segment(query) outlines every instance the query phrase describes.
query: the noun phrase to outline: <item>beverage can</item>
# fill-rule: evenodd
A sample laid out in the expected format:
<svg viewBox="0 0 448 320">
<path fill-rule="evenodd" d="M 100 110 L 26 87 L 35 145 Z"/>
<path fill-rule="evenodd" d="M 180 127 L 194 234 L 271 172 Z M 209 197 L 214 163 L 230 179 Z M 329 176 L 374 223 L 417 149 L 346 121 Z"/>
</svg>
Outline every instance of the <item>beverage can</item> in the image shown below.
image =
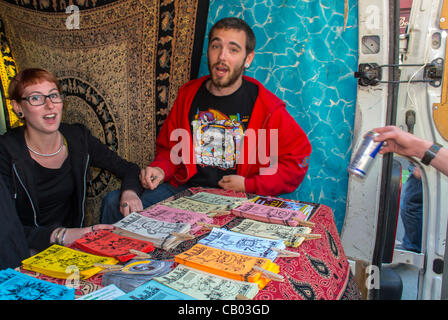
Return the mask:
<svg viewBox="0 0 448 320">
<path fill-rule="evenodd" d="M 368 131 L 364 136 L 362 141 L 352 161 L 348 168 L 348 172 L 361 178 L 364 178 L 368 172 L 378 152 L 383 144 L 383 142 L 375 142 L 373 138 L 379 135 L 379 134 L 373 131 Z"/>
</svg>

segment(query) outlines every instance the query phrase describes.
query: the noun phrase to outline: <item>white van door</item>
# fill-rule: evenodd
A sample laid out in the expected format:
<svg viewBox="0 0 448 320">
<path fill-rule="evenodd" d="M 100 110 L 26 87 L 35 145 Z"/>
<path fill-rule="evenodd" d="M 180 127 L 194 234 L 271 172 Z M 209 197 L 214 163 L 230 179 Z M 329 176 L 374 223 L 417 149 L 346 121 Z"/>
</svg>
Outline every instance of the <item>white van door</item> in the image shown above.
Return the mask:
<svg viewBox="0 0 448 320">
<path fill-rule="evenodd" d="M 387 1 L 369 1 L 369 4 L 359 2 L 359 78 L 356 119 L 353 146 L 357 144 L 365 131 L 388 124 L 394 124 L 425 139 L 448 146 L 448 98 L 446 74 L 448 70 L 445 63 L 448 22 L 447 5 L 441 0 L 413 0 L 406 32 L 399 35 L 399 8 Z M 374 273 L 387 266 L 410 265 L 416 270 L 414 283 L 417 299 L 441 299 L 448 212 L 448 178 L 429 166 L 422 165 L 418 159 L 405 159 L 395 155 L 387 155 L 376 160 L 372 169 L 363 181 L 351 176 L 349 183 L 346 218 L 342 232 L 342 240 L 347 256 L 354 261 L 362 261 L 370 265 L 367 287 L 371 297 L 377 298 L 380 280 Z M 399 217 L 396 196 L 397 191 L 396 162 L 401 166 L 400 181 L 404 182 L 409 169 L 421 178 L 421 238 L 419 250 L 403 247 L 408 241 L 407 237 L 399 238 L 401 225 L 406 236 L 409 225 L 405 213 L 401 212 Z M 401 188 L 401 201 L 405 198 L 404 193 L 407 188 L 404 183 Z M 366 64 L 373 72 L 366 74 L 364 69 Z M 368 39 L 372 50 L 363 47 Z M 391 219 L 396 214 L 397 220 Z M 408 278 L 401 278 L 406 282 Z"/>
</svg>

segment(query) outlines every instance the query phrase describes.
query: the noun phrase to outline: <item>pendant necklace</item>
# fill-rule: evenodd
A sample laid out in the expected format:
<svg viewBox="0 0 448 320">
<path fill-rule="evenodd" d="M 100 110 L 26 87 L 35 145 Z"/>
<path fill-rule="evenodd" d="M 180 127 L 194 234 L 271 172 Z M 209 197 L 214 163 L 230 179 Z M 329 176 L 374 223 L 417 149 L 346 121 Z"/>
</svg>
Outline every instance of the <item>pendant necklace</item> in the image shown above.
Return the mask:
<svg viewBox="0 0 448 320">
<path fill-rule="evenodd" d="M 30 147 L 27 145 L 28 150 L 37 155 L 44 157 L 51 157 L 56 155 L 61 152 L 62 149 L 64 145 L 64 143 L 61 143 L 61 145 L 59 149 L 55 152 L 54 153 L 46 154 L 40 153 L 34 150 Z"/>
</svg>

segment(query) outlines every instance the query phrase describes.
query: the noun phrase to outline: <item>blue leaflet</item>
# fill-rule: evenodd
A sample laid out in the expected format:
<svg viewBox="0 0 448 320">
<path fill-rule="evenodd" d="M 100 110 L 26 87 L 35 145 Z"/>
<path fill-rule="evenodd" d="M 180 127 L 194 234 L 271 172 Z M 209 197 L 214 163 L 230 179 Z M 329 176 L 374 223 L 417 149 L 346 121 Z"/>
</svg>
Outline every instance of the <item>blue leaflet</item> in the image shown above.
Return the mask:
<svg viewBox="0 0 448 320">
<path fill-rule="evenodd" d="M 73 300 L 75 296 L 75 290 L 72 288 L 68 288 L 64 286 L 39 279 L 23 274 L 12 269 L 8 269 L 0 271 L 0 300 Z"/>
<path fill-rule="evenodd" d="M 151 280 L 132 291 L 126 294 L 115 299 L 116 300 L 196 300 L 196 299 L 166 286 L 153 280 Z"/>
<path fill-rule="evenodd" d="M 269 259 L 273 262 L 277 257 L 279 253 L 271 249 L 273 247 L 284 250 L 286 247 L 283 240 L 275 240 L 242 234 L 224 229 L 213 228 L 212 232 L 206 237 L 199 241 L 200 244 L 215 248 L 234 252 L 250 256 Z"/>
</svg>

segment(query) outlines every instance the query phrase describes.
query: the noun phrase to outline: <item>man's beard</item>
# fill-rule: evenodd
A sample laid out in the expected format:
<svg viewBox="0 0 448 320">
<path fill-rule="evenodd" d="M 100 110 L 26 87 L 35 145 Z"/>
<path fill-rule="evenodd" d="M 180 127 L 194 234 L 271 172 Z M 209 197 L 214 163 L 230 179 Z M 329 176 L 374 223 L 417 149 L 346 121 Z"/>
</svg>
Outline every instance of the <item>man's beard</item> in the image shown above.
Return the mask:
<svg viewBox="0 0 448 320">
<path fill-rule="evenodd" d="M 210 67 L 210 63 L 208 63 L 209 73 L 211 76 L 211 80 L 213 85 L 218 88 L 226 88 L 232 86 L 240 77 L 243 74 L 244 70 L 244 62 L 238 67 L 233 70 L 226 78 L 222 78 L 218 79 L 214 77 L 212 72 L 213 68 L 217 65 L 223 65 L 219 62 L 214 65 Z M 230 68 L 226 65 L 224 66 L 230 70 Z"/>
</svg>

